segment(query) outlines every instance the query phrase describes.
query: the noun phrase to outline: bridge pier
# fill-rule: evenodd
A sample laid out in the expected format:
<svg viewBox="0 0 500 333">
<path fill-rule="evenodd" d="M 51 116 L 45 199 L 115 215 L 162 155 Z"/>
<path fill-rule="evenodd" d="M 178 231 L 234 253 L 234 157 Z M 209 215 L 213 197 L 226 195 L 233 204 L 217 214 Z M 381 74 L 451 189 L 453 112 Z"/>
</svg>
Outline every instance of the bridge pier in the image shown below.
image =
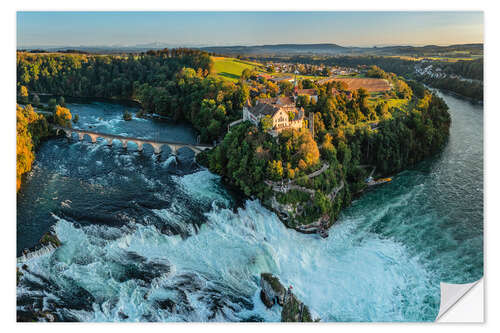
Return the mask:
<svg viewBox="0 0 500 333">
<path fill-rule="evenodd" d="M 78 133 L 78 137 L 79 141 L 82 141 L 84 138 L 84 133 Z"/>
<path fill-rule="evenodd" d="M 106 139 L 107 143 L 108 146 L 112 146 L 113 139 L 112 138 L 108 138 Z"/>
<path fill-rule="evenodd" d="M 177 157 L 177 151 L 179 147 L 175 145 L 169 145 L 169 147 L 171 150 L 171 154 Z"/>
<path fill-rule="evenodd" d="M 136 142 L 138 148 L 137 148 L 139 152 L 142 152 L 143 150 L 143 142 L 135 141 L 135 144 Z"/>
<path fill-rule="evenodd" d="M 93 135 L 89 134 L 89 135 L 91 139 L 92 143 L 96 143 L 98 137 L 97 135 Z"/>
<path fill-rule="evenodd" d="M 122 144 L 122 148 L 125 149 L 127 149 L 128 140 L 120 140 Z"/>
<path fill-rule="evenodd" d="M 155 155 L 156 154 L 160 154 L 162 152 L 162 148 L 163 144 L 154 143 L 150 143 L 153 147 Z"/>
</svg>

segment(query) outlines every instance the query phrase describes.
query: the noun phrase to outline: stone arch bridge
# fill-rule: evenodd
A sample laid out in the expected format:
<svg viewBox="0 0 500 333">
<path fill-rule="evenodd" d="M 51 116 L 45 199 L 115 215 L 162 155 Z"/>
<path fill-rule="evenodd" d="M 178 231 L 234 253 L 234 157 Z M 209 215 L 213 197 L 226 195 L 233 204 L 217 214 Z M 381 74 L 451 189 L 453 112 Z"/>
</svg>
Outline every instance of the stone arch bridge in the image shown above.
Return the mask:
<svg viewBox="0 0 500 333">
<path fill-rule="evenodd" d="M 168 146 L 170 148 L 173 155 L 177 155 L 177 150 L 186 147 L 192 150 L 196 156 L 202 151 L 213 148 L 213 146 L 201 144 L 193 144 L 170 141 L 161 141 L 132 137 L 122 136 L 111 134 L 100 133 L 91 131 L 71 128 L 58 126 L 53 126 L 58 134 L 62 130 L 69 139 L 74 132 L 78 135 L 79 140 L 83 140 L 86 134 L 90 137 L 92 143 L 96 143 L 98 138 L 102 138 L 106 140 L 107 144 L 111 146 L 113 141 L 118 140 L 122 143 L 122 147 L 126 149 L 128 142 L 132 142 L 136 144 L 138 148 L 138 151 L 142 151 L 144 144 L 148 144 L 152 146 L 155 154 L 161 153 L 164 146 Z"/>
</svg>

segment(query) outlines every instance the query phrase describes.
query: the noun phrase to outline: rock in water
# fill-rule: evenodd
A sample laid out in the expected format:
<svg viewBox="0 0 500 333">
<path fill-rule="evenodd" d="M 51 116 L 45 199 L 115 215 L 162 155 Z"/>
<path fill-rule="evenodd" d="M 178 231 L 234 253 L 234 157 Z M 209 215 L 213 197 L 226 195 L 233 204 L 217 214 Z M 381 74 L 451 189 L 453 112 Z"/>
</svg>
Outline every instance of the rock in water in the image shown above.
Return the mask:
<svg viewBox="0 0 500 333">
<path fill-rule="evenodd" d="M 277 303 L 282 306 L 283 306 L 286 293 L 286 289 L 283 287 L 278 278 L 269 273 L 261 273 L 261 277 L 260 284 L 262 290 L 260 294 L 261 299 L 265 305 L 269 308 L 273 306 L 273 305 Z"/>
<path fill-rule="evenodd" d="M 319 318 L 315 319 L 312 318 L 311 312 L 308 307 L 299 300 L 292 292 L 292 286 L 287 291 L 277 277 L 269 273 L 261 273 L 261 277 L 260 284 L 262 289 L 260 295 L 262 301 L 268 308 L 272 307 L 276 303 L 283 307 L 281 315 L 281 322 L 308 322 L 319 321 Z"/>
<path fill-rule="evenodd" d="M 281 322 L 313 322 L 311 314 L 308 307 L 299 300 L 296 297 L 293 293 L 289 293 L 286 298 L 281 315 Z"/>
<path fill-rule="evenodd" d="M 40 240 L 40 243 L 45 246 L 51 245 L 56 248 L 62 245 L 60 240 L 58 239 L 57 235 L 49 231 L 50 232 L 45 233 Z"/>
<path fill-rule="evenodd" d="M 19 269 L 19 268 L 16 267 L 16 286 L 18 286 L 21 278 L 22 278 L 23 274 Z"/>
</svg>

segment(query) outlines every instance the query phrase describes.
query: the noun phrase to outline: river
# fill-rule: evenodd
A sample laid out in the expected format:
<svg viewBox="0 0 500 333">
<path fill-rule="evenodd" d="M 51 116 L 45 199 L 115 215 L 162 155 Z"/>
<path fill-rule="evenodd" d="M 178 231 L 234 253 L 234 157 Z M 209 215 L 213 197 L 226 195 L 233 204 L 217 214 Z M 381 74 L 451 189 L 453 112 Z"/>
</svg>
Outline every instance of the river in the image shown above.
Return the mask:
<svg viewBox="0 0 500 333">
<path fill-rule="evenodd" d="M 140 154 L 130 142 L 127 150 L 122 149 L 118 140 L 109 148 L 104 141 L 53 139 L 43 143 L 17 197 L 17 252 L 35 246 L 42 235 L 52 228 L 64 245 L 52 251 L 43 251 L 18 263 L 24 274 L 17 289 L 17 312 L 46 311 L 66 321 L 280 321 L 280 309 L 276 306 L 268 311 L 259 299 L 259 277 L 261 272 L 272 272 L 286 285 L 292 285 L 296 295 L 325 321 L 433 321 L 439 310 L 439 282 L 464 283 L 475 281 L 483 275 L 483 108 L 441 93 L 449 107 L 452 118 L 450 141 L 439 155 L 395 176 L 393 182 L 368 191 L 343 212 L 326 240 L 286 229 L 276 216 L 254 200 L 242 201 L 223 187 L 220 178 L 193 162 L 193 153 L 182 149 L 177 160 L 166 151 L 156 157 L 148 145 Z M 120 118 L 124 109 L 137 110 L 117 104 L 95 102 L 88 104 L 68 104 L 71 112 L 80 116 L 78 127 L 115 134 L 195 142 L 195 133 L 189 127 L 142 119 L 125 122 Z"/>
</svg>

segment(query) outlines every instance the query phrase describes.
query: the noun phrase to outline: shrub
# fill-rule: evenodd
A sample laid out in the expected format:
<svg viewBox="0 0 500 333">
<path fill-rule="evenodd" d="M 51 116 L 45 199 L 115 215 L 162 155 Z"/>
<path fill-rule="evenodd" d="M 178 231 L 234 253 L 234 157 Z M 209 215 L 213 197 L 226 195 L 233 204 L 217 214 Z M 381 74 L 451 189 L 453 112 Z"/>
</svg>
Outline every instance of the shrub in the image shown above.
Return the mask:
<svg viewBox="0 0 500 333">
<path fill-rule="evenodd" d="M 125 121 L 129 121 L 132 120 L 132 114 L 128 111 L 126 110 L 123 114 L 123 118 Z"/>
</svg>

